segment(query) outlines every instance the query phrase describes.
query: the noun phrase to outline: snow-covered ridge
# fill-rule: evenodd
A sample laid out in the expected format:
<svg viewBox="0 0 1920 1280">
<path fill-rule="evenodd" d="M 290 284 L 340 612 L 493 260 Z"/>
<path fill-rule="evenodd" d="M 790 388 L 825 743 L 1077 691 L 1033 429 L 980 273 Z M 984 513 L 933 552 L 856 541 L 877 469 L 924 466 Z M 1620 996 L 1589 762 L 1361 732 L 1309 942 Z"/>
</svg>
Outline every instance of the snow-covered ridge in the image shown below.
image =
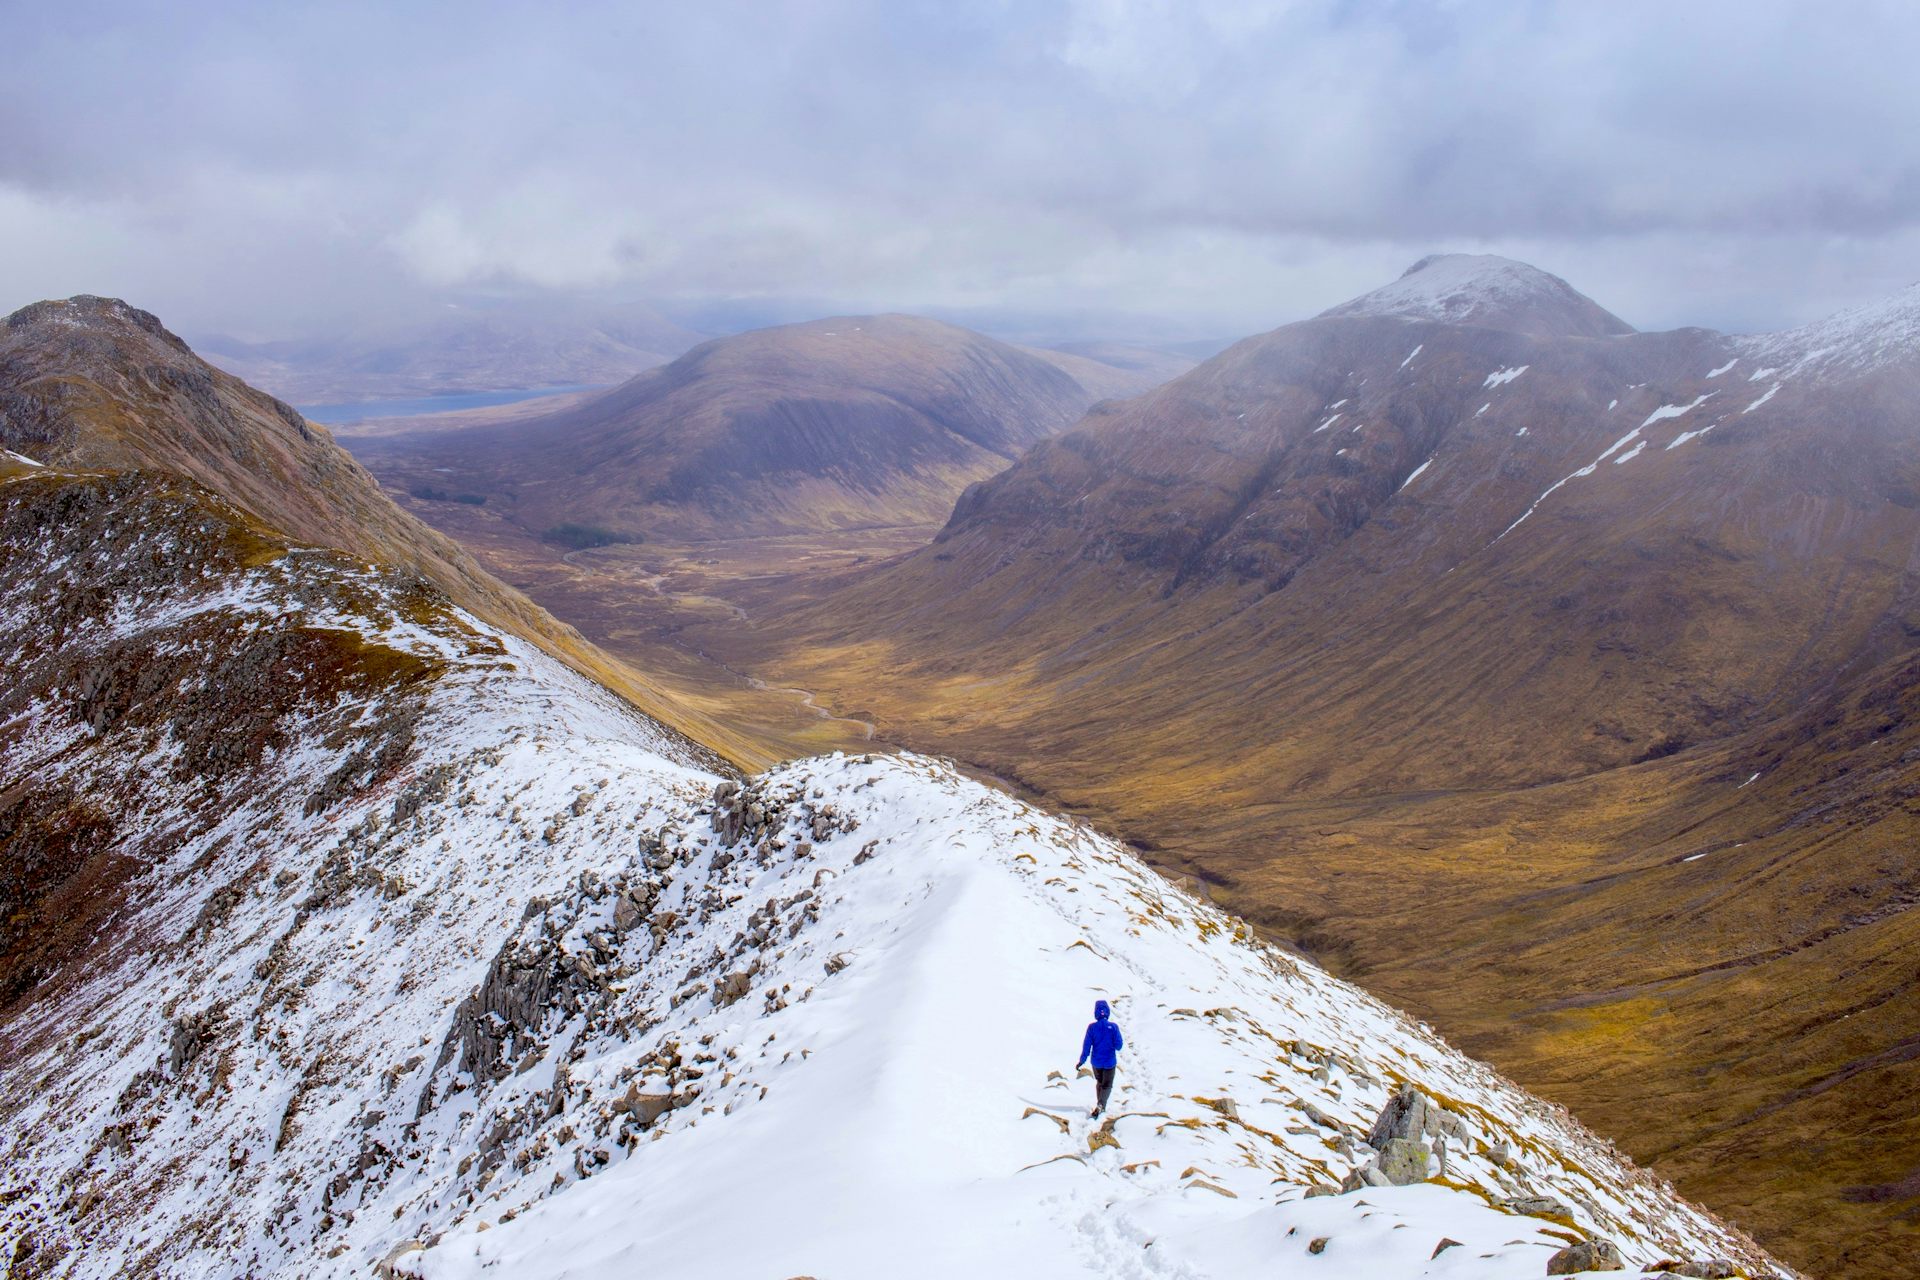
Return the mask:
<svg viewBox="0 0 1920 1280">
<path fill-rule="evenodd" d="M 1318 1262 L 1356 1276 L 1537 1276 L 1573 1235 L 1606 1237 L 1632 1262 L 1719 1255 L 1767 1260 L 1574 1123 L 1400 1015 L 1160 879 L 1117 843 L 918 757 L 839 756 L 790 764 L 746 783 L 718 776 L 659 729 L 541 654 L 458 613 L 421 612 L 382 574 L 317 552 L 204 572 L 196 540 L 146 522 L 116 526 L 116 597 L 61 639 L 78 653 L 162 650 L 213 622 L 260 640 L 325 628 L 432 663 L 433 678 L 403 690 L 320 694 L 285 717 L 267 777 L 175 846 L 159 845 L 83 976 L 0 1027 L 0 1236 L 51 1275 L 318 1276 L 802 1275 L 963 1275 L 1239 1277 Z M 125 840 L 165 826 L 204 793 L 164 731 L 92 726 L 52 695 L 12 719 L 0 765 L 84 788 L 124 773 L 145 780 Z M 60 606 L 79 536 L 54 529 L 14 551 L 0 601 L 27 622 Z M 1072 1064 L 1093 998 L 1111 999 L 1128 1038 L 1113 1117 L 1096 1128 Z M 370 785 L 314 803 L 358 746 L 350 727 L 406 714 L 406 759 Z M 1425 1100 L 1396 1127 L 1374 1123 L 1407 1086 Z"/>
<path fill-rule="evenodd" d="M 1796 329 L 1733 339 L 1737 349 L 1757 362 L 1781 365 L 1785 377 L 1812 370 L 1859 373 L 1920 356 L 1920 284 L 1915 284 L 1888 298 L 1852 308 Z M 1755 380 L 1778 371 L 1764 368 L 1753 375 Z"/>
</svg>

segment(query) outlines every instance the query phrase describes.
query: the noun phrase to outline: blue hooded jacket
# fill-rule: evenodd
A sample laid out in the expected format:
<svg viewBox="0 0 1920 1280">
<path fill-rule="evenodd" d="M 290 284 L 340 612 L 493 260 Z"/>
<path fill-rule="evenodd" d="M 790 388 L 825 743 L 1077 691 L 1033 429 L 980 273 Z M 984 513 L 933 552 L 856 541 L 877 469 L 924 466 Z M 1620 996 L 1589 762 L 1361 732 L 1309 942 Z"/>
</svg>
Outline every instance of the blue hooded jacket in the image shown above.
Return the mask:
<svg viewBox="0 0 1920 1280">
<path fill-rule="evenodd" d="M 1110 1069 L 1116 1066 L 1116 1053 L 1123 1048 L 1123 1038 L 1119 1026 L 1110 1020 L 1110 1007 L 1106 1000 L 1098 1000 L 1095 1006 L 1095 1021 L 1087 1027 L 1078 1065 L 1085 1065 L 1091 1057 L 1091 1065 L 1096 1069 Z"/>
</svg>

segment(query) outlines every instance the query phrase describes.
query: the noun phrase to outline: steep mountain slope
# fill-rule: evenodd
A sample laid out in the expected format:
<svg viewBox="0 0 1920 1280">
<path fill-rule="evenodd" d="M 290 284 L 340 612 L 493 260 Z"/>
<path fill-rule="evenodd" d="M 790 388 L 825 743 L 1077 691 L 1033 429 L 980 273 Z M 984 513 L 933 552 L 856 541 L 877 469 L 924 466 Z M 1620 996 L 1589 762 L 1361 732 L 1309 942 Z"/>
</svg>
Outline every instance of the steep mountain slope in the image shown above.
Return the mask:
<svg viewBox="0 0 1920 1280">
<path fill-rule="evenodd" d="M 924 1274 L 1235 1276 L 1292 1256 L 1383 1276 L 1538 1276 L 1569 1241 L 1599 1235 L 1633 1263 L 1719 1256 L 1758 1272 L 1770 1260 L 1580 1128 L 1404 1018 L 1156 878 L 1119 845 L 918 758 L 834 757 L 789 765 L 741 785 L 661 727 L 412 578 L 279 538 L 190 480 L 63 470 L 0 458 L 0 599 L 9 682 L 0 721 L 0 795 L 9 829 L 6 928 L 70 920 L 65 946 L 9 998 L 0 1027 L 0 1235 L 11 1276 L 555 1275 L 634 1267 L 667 1274 L 894 1276 L 904 1255 Z M 1116 1115 L 1092 1127 L 1066 1068 L 1091 996 L 1113 1000 L 1131 1037 Z M 79 885 L 11 873 L 64 860 L 83 864 Z"/>
<path fill-rule="evenodd" d="M 31 305 L 11 314 L 0 328 L 0 445 L 52 464 L 118 470 L 135 469 L 191 478 L 244 509 L 264 525 L 289 536 L 418 573 L 477 615 L 533 641 L 677 726 L 744 759 L 764 759 L 754 745 L 679 704 L 634 671 L 612 660 L 521 595 L 487 574 L 467 551 L 394 505 L 375 481 L 323 428 L 306 421 L 291 407 L 206 364 L 152 315 L 117 300 L 86 296 Z"/>
<path fill-rule="evenodd" d="M 722 338 L 572 409 L 507 425 L 354 441 L 357 452 L 384 481 L 403 490 L 433 484 L 481 496 L 515 526 L 536 535 L 564 523 L 667 539 L 725 538 L 888 524 L 938 523 L 964 485 L 1001 469 L 1028 446 L 1072 422 L 1093 400 L 1121 386 L 1147 385 L 1147 378 L 1079 357 L 1030 352 L 930 319 L 890 315 L 822 320 Z M 1062 366 L 1077 368 L 1092 390 Z"/>
<path fill-rule="evenodd" d="M 456 392 L 575 385 L 612 385 L 673 359 L 703 338 L 643 307 L 627 306 L 596 311 L 548 313 L 531 306 L 494 310 L 452 309 L 432 321 L 344 339 L 247 342 L 218 337 L 199 340 L 199 349 L 219 367 L 278 396 L 301 404 L 428 396 Z"/>
<path fill-rule="evenodd" d="M 1920 1136 L 1911 986 L 1920 958 L 1904 739 L 1920 560 L 1920 291 L 1791 335 L 1636 334 L 1544 272 L 1502 261 L 1441 259 L 1324 316 L 1245 341 L 1146 397 L 1104 408 L 965 494 L 934 544 L 897 562 L 823 582 L 778 582 L 733 596 L 755 625 L 697 630 L 694 639 L 736 666 L 863 713 L 896 739 L 952 752 L 1091 814 L 1209 879 L 1235 908 L 1329 956 L 1611 1132 L 1802 1263 L 1831 1271 L 1920 1233 L 1910 1142 Z M 1836 771 L 1816 743 L 1846 741 L 1851 766 Z"/>
</svg>

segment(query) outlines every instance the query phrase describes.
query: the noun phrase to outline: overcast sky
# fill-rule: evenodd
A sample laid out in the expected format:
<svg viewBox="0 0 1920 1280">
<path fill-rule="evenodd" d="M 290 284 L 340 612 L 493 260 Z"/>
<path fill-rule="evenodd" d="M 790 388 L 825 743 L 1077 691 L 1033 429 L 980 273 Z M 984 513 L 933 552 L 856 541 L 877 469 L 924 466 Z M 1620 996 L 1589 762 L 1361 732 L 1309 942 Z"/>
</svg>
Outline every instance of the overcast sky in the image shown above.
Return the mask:
<svg viewBox="0 0 1920 1280">
<path fill-rule="evenodd" d="M 5 2 L 0 41 L 0 312 L 42 296 L 117 293 L 185 330 L 266 336 L 353 326 L 472 293 L 550 292 L 696 303 L 738 298 L 770 311 L 820 306 L 1059 317 L 1063 330 L 1163 317 L 1170 333 L 1240 335 L 1302 317 L 1382 282 L 1434 249 L 1502 251 L 1554 271 L 1640 327 L 1774 328 L 1889 293 L 1920 277 L 1920 6 L 1906 0 L 1455 2 L 1104 0 L 594 3 L 62 3 Z"/>
</svg>

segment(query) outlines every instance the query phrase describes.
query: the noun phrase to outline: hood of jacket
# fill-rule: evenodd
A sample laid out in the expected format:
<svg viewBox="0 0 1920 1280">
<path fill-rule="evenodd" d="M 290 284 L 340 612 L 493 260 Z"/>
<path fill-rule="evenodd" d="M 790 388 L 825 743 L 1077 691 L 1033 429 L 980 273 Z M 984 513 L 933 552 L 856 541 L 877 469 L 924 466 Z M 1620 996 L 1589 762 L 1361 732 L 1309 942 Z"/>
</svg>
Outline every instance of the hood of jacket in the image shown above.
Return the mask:
<svg viewBox="0 0 1920 1280">
<path fill-rule="evenodd" d="M 1107 1001 L 1103 1000 L 1097 1000 L 1094 1009 L 1094 1014 L 1097 1021 L 1107 1021 L 1110 1015 L 1110 1007 Z"/>
</svg>

